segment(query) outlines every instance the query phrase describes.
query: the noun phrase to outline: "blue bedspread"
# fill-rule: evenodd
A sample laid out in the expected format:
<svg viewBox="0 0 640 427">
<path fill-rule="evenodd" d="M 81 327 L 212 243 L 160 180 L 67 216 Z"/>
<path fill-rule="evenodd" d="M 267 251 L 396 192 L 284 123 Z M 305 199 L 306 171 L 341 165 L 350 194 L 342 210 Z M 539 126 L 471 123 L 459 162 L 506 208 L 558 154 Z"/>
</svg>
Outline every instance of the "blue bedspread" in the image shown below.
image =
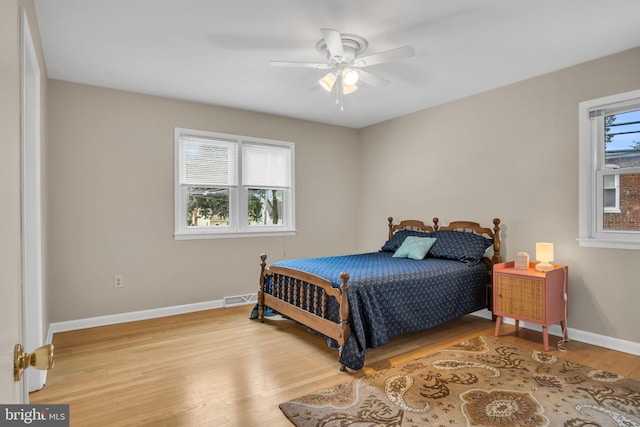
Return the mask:
<svg viewBox="0 0 640 427">
<path fill-rule="evenodd" d="M 416 260 L 405 258 L 392 258 L 391 252 L 375 252 L 366 254 L 285 260 L 273 264 L 305 271 L 326 278 L 336 287 L 341 285 L 340 274 L 345 271 L 350 273 L 348 297 L 350 308 L 350 323 L 352 332 L 341 354 L 340 363 L 354 370 L 363 368 L 365 348 L 374 348 L 387 343 L 388 338 L 433 327 L 466 314 L 486 307 L 486 292 L 487 270 L 483 263 L 470 265 L 459 261 L 431 258 Z M 329 307 L 330 317 L 338 320 L 337 305 Z"/>
</svg>

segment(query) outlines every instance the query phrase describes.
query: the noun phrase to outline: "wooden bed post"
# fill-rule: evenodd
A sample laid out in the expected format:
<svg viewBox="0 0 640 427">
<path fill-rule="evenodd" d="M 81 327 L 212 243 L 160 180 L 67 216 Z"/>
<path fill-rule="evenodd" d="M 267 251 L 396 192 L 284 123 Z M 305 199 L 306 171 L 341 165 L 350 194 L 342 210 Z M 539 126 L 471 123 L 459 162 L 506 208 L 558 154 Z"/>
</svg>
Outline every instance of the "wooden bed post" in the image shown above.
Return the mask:
<svg viewBox="0 0 640 427">
<path fill-rule="evenodd" d="M 348 272 L 342 272 L 340 276 L 342 281 L 340 288 L 341 292 L 340 299 L 340 322 L 338 326 L 338 336 L 340 340 L 340 345 L 339 352 L 341 355 L 345 343 L 351 332 L 349 322 L 349 316 L 348 291 L 349 287 L 348 282 L 350 276 Z M 346 367 L 341 363 L 340 371 L 345 371 Z M 392 218 L 390 217 L 390 225 L 391 227 Z"/>
<path fill-rule="evenodd" d="M 388 235 L 388 239 L 391 239 L 394 233 L 393 232 L 393 217 L 389 216 L 391 217 L 388 217 L 388 229 L 389 227 Z"/>
<path fill-rule="evenodd" d="M 501 248 L 500 237 L 499 233 L 500 229 L 499 225 L 501 221 L 497 218 L 494 218 L 493 222 L 494 226 L 493 230 L 494 232 L 494 240 L 493 249 L 494 253 L 492 257 L 492 262 L 494 265 L 502 262 L 502 258 L 500 252 Z"/>
<path fill-rule="evenodd" d="M 264 307 L 265 275 L 266 261 L 267 255 L 263 253 L 260 255 L 261 263 L 261 268 L 259 284 L 260 284 L 258 294 L 258 317 L 261 322 L 264 322 Z"/>
</svg>

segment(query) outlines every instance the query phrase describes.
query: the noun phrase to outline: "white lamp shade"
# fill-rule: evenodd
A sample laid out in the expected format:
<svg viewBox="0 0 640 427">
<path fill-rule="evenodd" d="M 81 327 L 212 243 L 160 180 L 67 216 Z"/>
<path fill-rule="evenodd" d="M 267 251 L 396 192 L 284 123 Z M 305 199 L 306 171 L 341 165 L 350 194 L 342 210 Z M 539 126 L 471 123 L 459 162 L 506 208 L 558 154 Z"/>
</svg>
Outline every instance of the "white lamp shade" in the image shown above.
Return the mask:
<svg viewBox="0 0 640 427">
<path fill-rule="evenodd" d="M 554 258 L 554 248 L 553 243 L 536 243 L 536 258 L 539 262 L 539 264 L 535 266 L 538 271 L 546 271 L 552 269 L 553 267 L 550 263 Z"/>
<path fill-rule="evenodd" d="M 343 94 L 346 95 L 354 92 L 358 89 L 357 85 L 347 85 L 346 83 L 344 84 L 343 85 Z"/>
<path fill-rule="evenodd" d="M 332 72 L 329 72 L 319 80 L 319 83 L 323 89 L 324 89 L 328 92 L 331 92 L 334 85 L 336 81 L 337 77 L 336 73 Z"/>
<path fill-rule="evenodd" d="M 536 260 L 543 262 L 548 262 L 553 261 L 554 255 L 554 248 L 553 243 L 536 243 Z"/>
<path fill-rule="evenodd" d="M 343 82 L 345 86 L 355 86 L 359 79 L 359 75 L 357 71 L 347 68 L 345 68 L 342 72 L 342 76 Z"/>
</svg>

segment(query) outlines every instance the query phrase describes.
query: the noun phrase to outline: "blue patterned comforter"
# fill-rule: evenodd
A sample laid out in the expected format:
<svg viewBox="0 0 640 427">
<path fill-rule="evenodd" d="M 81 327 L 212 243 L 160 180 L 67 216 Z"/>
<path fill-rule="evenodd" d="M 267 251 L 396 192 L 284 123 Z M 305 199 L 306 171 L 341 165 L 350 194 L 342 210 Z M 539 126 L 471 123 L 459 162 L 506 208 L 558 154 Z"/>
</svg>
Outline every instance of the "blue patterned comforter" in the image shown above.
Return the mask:
<svg viewBox="0 0 640 427">
<path fill-rule="evenodd" d="M 348 297 L 350 308 L 350 323 L 352 331 L 341 354 L 340 363 L 355 370 L 363 368 L 365 350 L 385 344 L 390 337 L 430 328 L 486 307 L 486 293 L 487 271 L 483 263 L 470 265 L 459 261 L 431 258 L 416 260 L 405 258 L 392 258 L 391 252 L 375 252 L 353 255 L 285 260 L 273 264 L 305 271 L 326 278 L 336 287 L 341 285 L 340 274 L 345 271 L 350 273 Z M 338 320 L 337 303 L 329 306 L 330 318 Z"/>
</svg>

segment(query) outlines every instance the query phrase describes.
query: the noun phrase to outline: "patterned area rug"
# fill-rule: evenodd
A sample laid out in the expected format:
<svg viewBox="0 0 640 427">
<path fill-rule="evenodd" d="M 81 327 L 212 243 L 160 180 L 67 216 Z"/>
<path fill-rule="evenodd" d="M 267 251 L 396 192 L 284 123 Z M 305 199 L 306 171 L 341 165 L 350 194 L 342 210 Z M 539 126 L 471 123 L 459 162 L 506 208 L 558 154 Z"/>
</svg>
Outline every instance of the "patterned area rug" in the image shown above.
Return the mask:
<svg viewBox="0 0 640 427">
<path fill-rule="evenodd" d="M 548 353 L 517 347 L 489 337 L 478 337 L 409 363 L 280 404 L 280 408 L 296 426 L 494 426 L 563 426 L 567 427 L 590 426 L 640 426 L 640 382 L 564 360 Z"/>
</svg>

